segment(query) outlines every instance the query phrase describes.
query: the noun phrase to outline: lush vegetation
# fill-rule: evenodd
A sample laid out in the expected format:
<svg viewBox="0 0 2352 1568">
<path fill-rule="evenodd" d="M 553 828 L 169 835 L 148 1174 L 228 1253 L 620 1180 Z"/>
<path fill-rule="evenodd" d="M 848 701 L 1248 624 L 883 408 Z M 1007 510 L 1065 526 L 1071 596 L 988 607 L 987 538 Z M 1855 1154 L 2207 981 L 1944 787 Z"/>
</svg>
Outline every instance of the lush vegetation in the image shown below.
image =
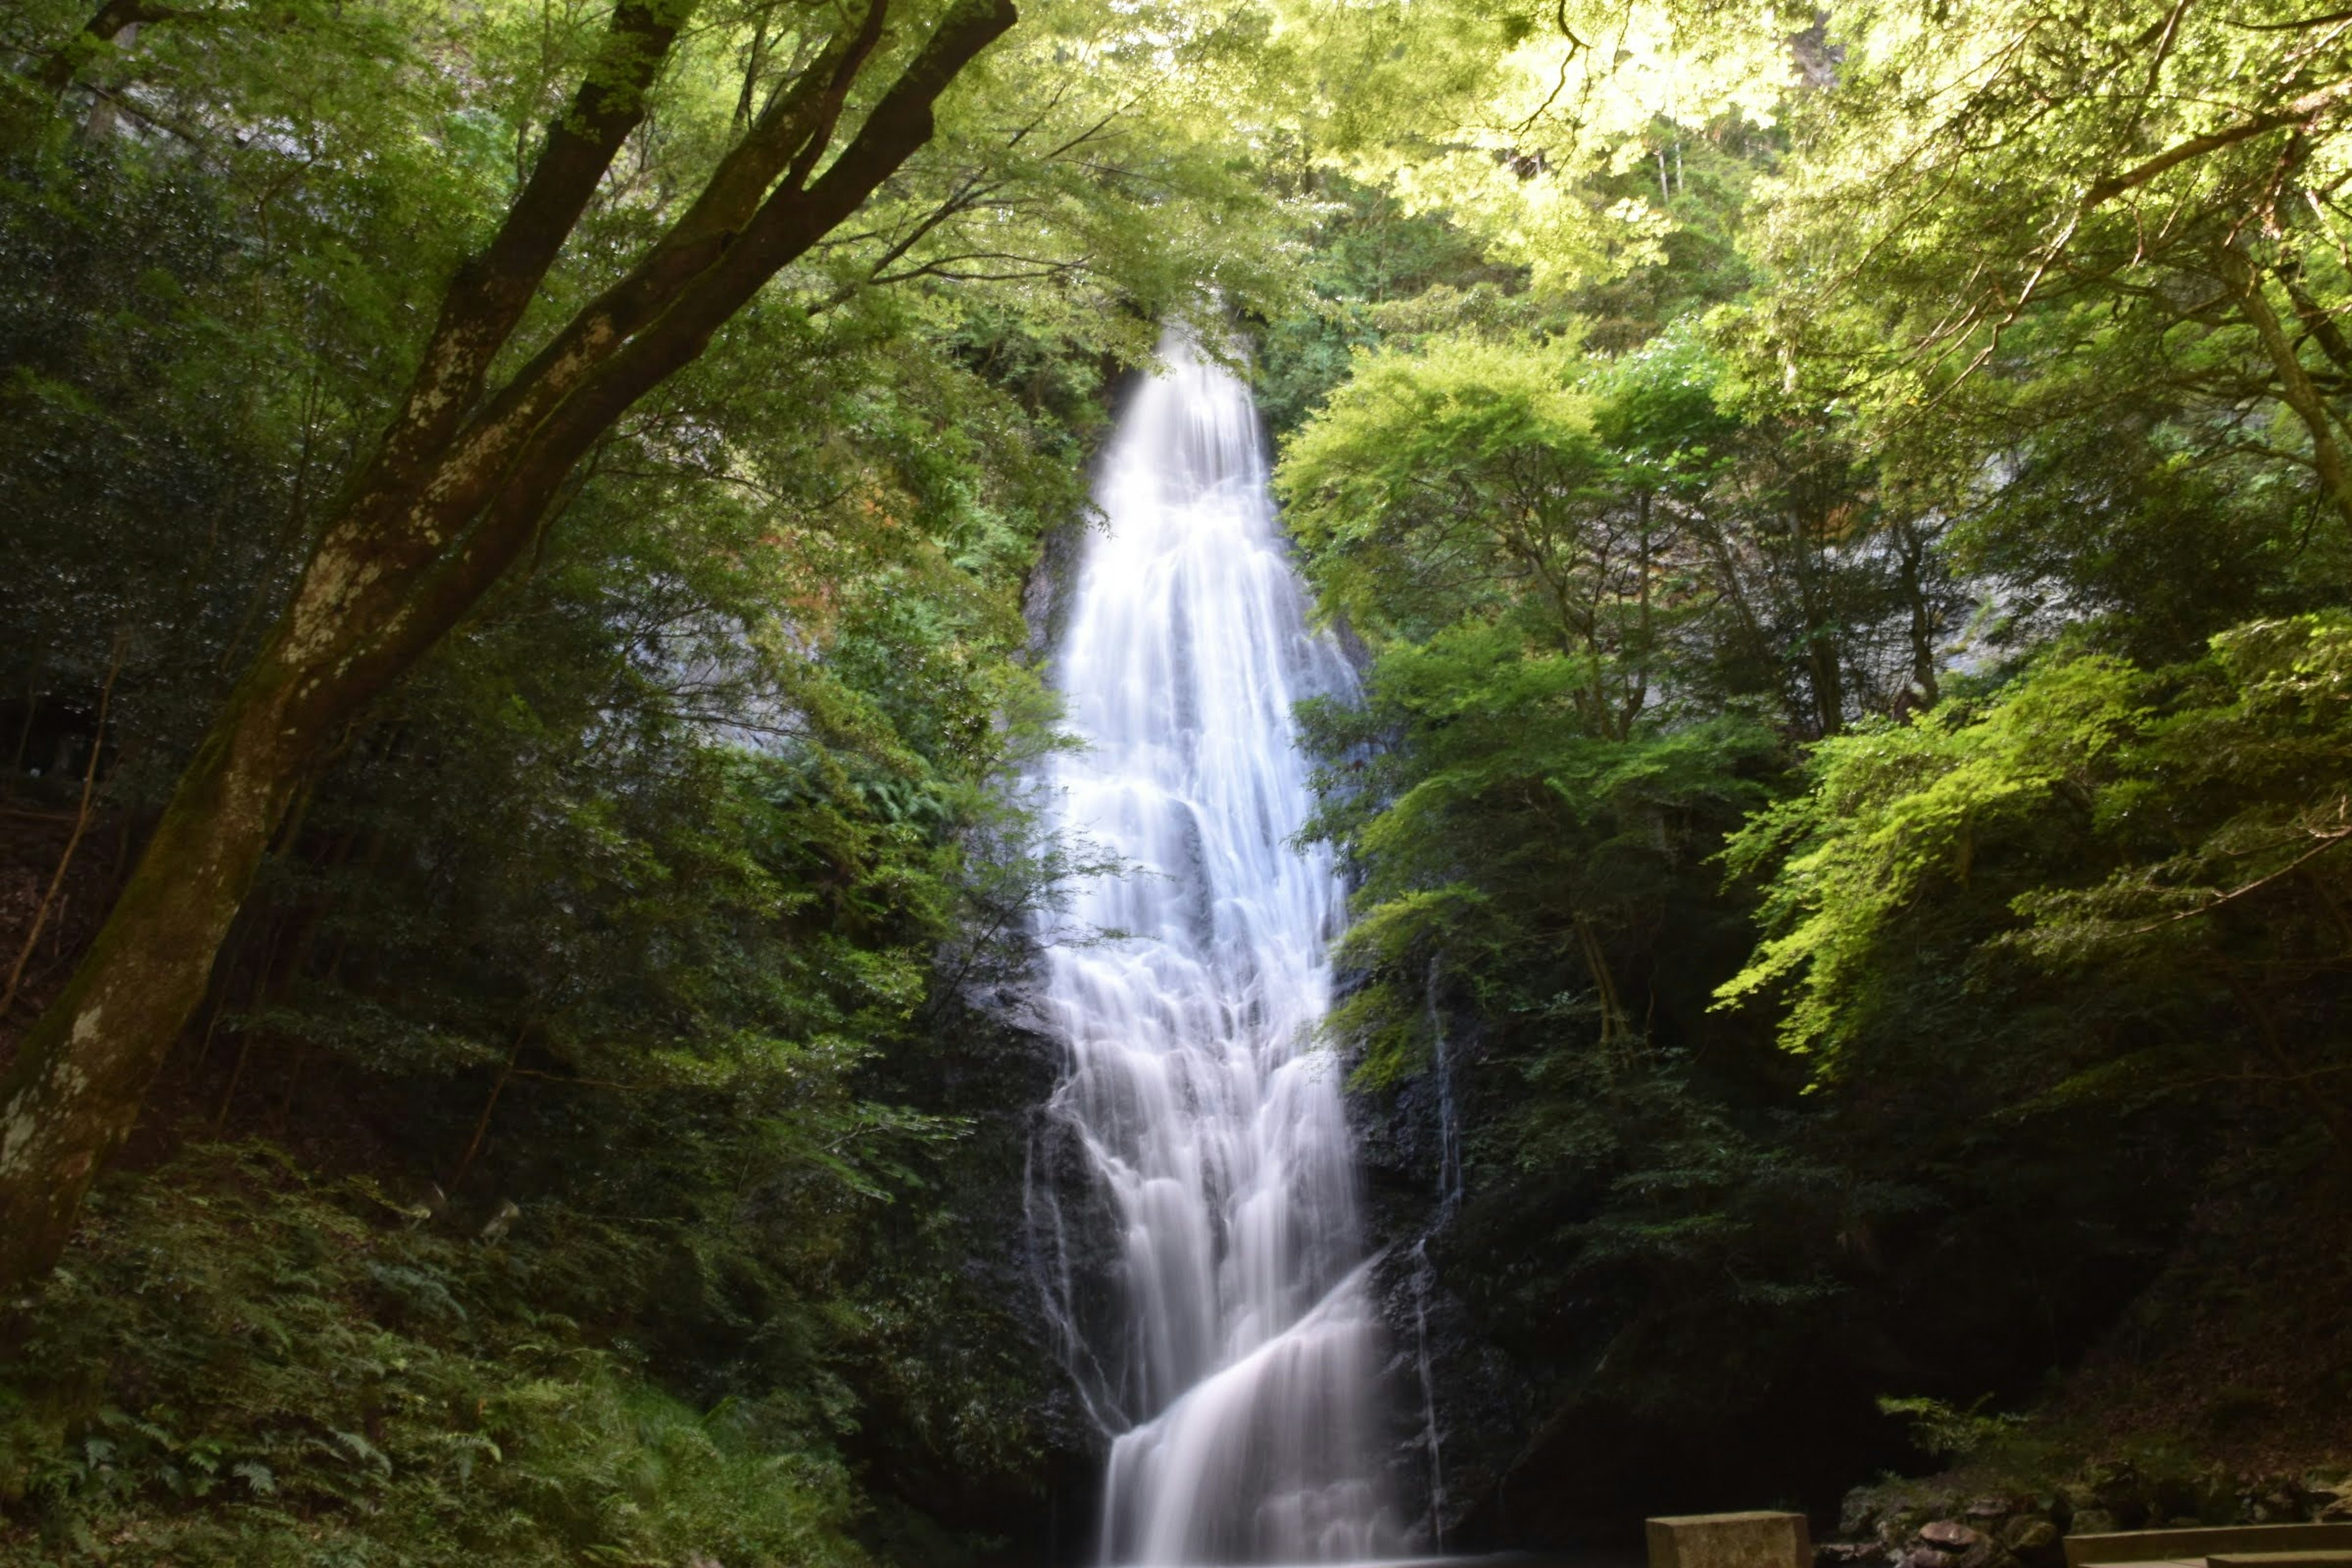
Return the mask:
<svg viewBox="0 0 2352 1568">
<path fill-rule="evenodd" d="M 999 1238 L 1019 1159 L 964 1114 L 1036 1096 L 957 1027 L 957 989 L 995 975 L 1062 861 L 1004 787 L 1052 736 L 1019 598 L 1041 537 L 1076 522 L 1108 369 L 1149 349 L 1154 316 L 1264 268 L 1266 200 L 1222 173 L 1177 90 L 1138 98 L 1103 70 L 1131 47 L 1100 14 L 1060 12 L 1003 48 L 841 237 L 784 269 L 706 346 L 614 420 L 543 500 L 517 559 L 410 670 L 330 725 L 297 771 L 187 1022 L 173 1029 L 141 1121 L 45 1288 L 21 1278 L 0 1405 L 0 1552 L 29 1563 L 142 1552 L 186 1562 L 859 1561 L 909 1531 L 927 1561 L 968 1550 L 850 1480 L 853 1465 L 951 1513 L 936 1477 L 1027 1501 L 1044 1487 L 1053 1378 L 971 1260 Z M 600 47 L 604 14 L 337 7 L 147 17 L 64 82 L 37 79 L 80 18 L 16 12 L 18 136 L 1 205 L 8 572 L 12 1087 L 46 1049 L 37 1027 L 93 936 L 206 755 L 381 454 L 445 290 L 570 124 L 562 96 Z M 715 13 L 680 38 L 520 330 L 552 334 L 688 205 L 717 156 L 838 59 L 839 16 L 758 6 Z M 910 13 L 879 52 L 920 41 L 933 19 Z"/>
<path fill-rule="evenodd" d="M 1504 1535 L 1644 1500 L 1704 1506 L 1727 1482 L 1801 1500 L 1901 1452 L 1906 1415 L 2020 1408 L 2086 1351 L 2189 1232 L 2211 1268 L 2263 1270 L 2249 1215 L 2294 1214 L 2314 1246 L 2347 1164 L 2344 678 L 2341 328 L 2344 26 L 2288 7 L 1845 9 L 1791 38 L 1769 101 L 1738 61 L 1753 23 L 1715 13 L 1562 11 L 1556 28 L 1501 33 L 1422 130 L 1353 164 L 1386 187 L 1328 184 L 1316 312 L 1267 336 L 1283 495 L 1322 606 L 1368 647 L 1364 700 L 1313 712 L 1328 837 L 1359 867 L 1358 988 L 1333 1021 L 1385 1126 L 1391 1223 L 1457 1293 L 1454 1446 L 1475 1524 Z M 2342 1425 L 2217 1373 L 2318 1458 L 2342 1456 Z M 2170 1401 L 2166 1442 L 2217 1443 L 2195 1396 Z M 2210 1276 L 2199 1316 L 2225 1317 L 2249 1297 Z"/>
<path fill-rule="evenodd" d="M 1171 316 L 1241 321 L 1253 339 L 1279 491 L 1322 615 L 1362 652 L 1361 700 L 1304 715 L 1322 810 L 1359 879 L 1333 1036 L 1351 1057 L 1375 1154 L 1385 1238 L 1434 1277 L 1454 1503 L 1497 1541 L 1657 1502 L 1802 1498 L 1927 1454 L 1897 1417 L 1991 1434 L 2109 1331 L 2145 1287 L 2190 1320 L 2235 1300 L 2225 1284 L 2179 1308 L 2184 1247 L 2221 1281 L 2281 1277 L 2268 1266 L 2338 1206 L 2352 1155 L 2352 25 L 2282 1 L 1549 6 L 730 4 L 463 10 L 401 1 L 182 7 L 31 2 L 0 16 L 0 1561 L 951 1563 L 992 1549 L 1035 1555 L 1086 1440 L 1027 1312 L 1017 1233 L 1024 1137 L 1050 1062 L 965 1005 L 1014 977 L 1029 916 L 1082 847 L 1052 842 L 1007 784 L 1057 741 L 1024 592 L 1086 515 L 1086 468 L 1118 378 Z"/>
</svg>

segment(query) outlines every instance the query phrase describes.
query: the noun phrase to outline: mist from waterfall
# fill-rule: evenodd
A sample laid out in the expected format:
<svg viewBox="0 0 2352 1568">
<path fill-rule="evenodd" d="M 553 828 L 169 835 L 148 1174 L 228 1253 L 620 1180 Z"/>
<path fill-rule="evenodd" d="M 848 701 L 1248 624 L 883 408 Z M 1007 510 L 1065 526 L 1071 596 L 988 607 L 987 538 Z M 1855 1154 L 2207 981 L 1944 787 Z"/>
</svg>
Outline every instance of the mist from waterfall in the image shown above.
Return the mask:
<svg viewBox="0 0 2352 1568">
<path fill-rule="evenodd" d="M 1088 1329 L 1073 1321 L 1067 1279 L 1047 1290 L 1070 1335 L 1074 1371 L 1111 1437 L 1099 1554 L 1110 1564 L 1340 1562 L 1393 1552 L 1397 1529 L 1381 1482 L 1374 1394 L 1381 1328 L 1367 1286 L 1355 1163 L 1337 1065 L 1310 1038 L 1330 999 L 1329 944 L 1344 923 L 1344 894 L 1328 849 L 1289 846 L 1311 808 L 1306 764 L 1294 742 L 1293 701 L 1349 689 L 1352 677 L 1335 647 L 1311 628 L 1275 521 L 1258 422 L 1244 385 L 1173 331 L 1161 345 L 1166 370 L 1139 388 L 1113 438 L 1097 490 L 1108 526 L 1088 538 L 1056 671 L 1071 726 L 1088 749 L 1057 759 L 1048 779 L 1063 826 L 1133 868 L 1073 889 L 1070 929 L 1122 933 L 1114 940 L 1049 944 L 1047 1001 L 1069 1056 L 1052 1109 L 1078 1136 L 1118 1229 L 1116 1321 Z"/>
</svg>

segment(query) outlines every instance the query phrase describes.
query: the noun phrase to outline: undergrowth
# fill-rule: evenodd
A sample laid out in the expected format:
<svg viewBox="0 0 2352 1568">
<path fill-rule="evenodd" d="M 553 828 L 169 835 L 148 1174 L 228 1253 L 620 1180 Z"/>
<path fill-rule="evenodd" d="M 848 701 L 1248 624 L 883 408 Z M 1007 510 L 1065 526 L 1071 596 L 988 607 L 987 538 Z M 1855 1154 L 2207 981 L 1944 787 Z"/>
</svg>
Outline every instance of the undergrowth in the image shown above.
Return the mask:
<svg viewBox="0 0 2352 1568">
<path fill-rule="evenodd" d="M 200 1565 L 588 1564 L 862 1565 L 867 1560 L 850 1538 L 856 1495 L 817 1410 L 785 1397 L 697 1410 L 644 1380 L 621 1338 L 599 1345 L 571 1318 L 532 1306 L 561 1248 L 523 1224 L 492 1240 L 453 1232 L 361 1183 L 307 1174 L 275 1149 L 257 1143 L 193 1148 L 163 1171 L 103 1185 L 65 1267 L 13 1319 L 17 1352 L 0 1369 L 0 1564 L 152 1563 Z"/>
</svg>

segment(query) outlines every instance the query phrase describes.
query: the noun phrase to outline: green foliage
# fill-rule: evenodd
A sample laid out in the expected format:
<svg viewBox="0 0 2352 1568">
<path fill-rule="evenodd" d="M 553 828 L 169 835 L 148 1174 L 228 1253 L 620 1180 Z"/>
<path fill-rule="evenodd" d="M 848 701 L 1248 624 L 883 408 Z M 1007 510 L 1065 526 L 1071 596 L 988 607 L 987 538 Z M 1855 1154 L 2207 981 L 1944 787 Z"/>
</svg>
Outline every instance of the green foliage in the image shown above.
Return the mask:
<svg viewBox="0 0 2352 1568">
<path fill-rule="evenodd" d="M 2021 1416 L 2005 1413 L 1983 1414 L 1983 1399 L 1963 1409 L 1930 1397 L 1903 1398 L 1883 1397 L 1876 1402 L 1882 1414 L 1909 1418 L 1916 1444 L 1925 1452 L 1944 1458 L 1964 1458 L 2001 1440 L 2021 1424 Z"/>
<path fill-rule="evenodd" d="M 1895 1456 L 1895 1413 L 1931 1416 L 1984 1394 L 2012 1405 L 2085 1344 L 2150 1272 L 2224 1150 L 2291 1182 L 2341 1146 L 2340 742 L 2332 708 L 2345 536 L 2326 456 L 2341 382 L 2331 196 L 2302 201 L 2335 156 L 2334 25 L 2234 38 L 2192 62 L 2176 51 L 2236 19 L 2126 8 L 2063 18 L 1993 5 L 1936 16 L 1897 5 L 1843 13 L 1791 47 L 1801 78 L 1744 100 L 1712 11 L 1657 33 L 1641 6 L 1612 17 L 1617 55 L 1483 13 L 1419 58 L 1426 94 L 1406 132 L 1357 110 L 1348 169 L 1389 169 L 1396 212 L 1360 197 L 1329 226 L 1324 304 L 1269 337 L 1286 435 L 1277 479 L 1323 612 L 1365 645 L 1363 700 L 1308 711 L 1326 837 L 1360 877 L 1350 984 L 1332 1019 L 1394 1159 L 1438 1195 L 1404 1226 L 1528 1392 L 1532 1436 L 1447 1458 L 1506 1471 L 1513 1517 L 1612 1450 L 1586 1507 L 1655 1471 L 1750 1466 L 1760 1486 L 1830 1486 L 1801 1453 L 1727 1455 L 1716 1435 L 1736 1409 L 1804 1404 L 1812 1454 Z M 2280 121 L 2151 172 L 2146 186 L 2073 210 L 2087 184 L 2204 131 L 2238 129 L 2289 82 L 2312 92 L 2305 146 Z M 1402 40 L 1416 25 L 1375 8 L 1338 34 Z M 1407 264 L 1353 280 L 1335 260 L 1370 245 Z M 2292 340 L 2284 360 L 2260 328 L 2265 300 Z M 1450 226 L 1498 276 L 1434 243 Z M 1946 1403 L 1878 1406 L 1888 1386 Z M 2284 73 L 2224 82 L 2226 60 Z"/>
<path fill-rule="evenodd" d="M 162 1171 L 105 1187 L 68 1262 L 19 1326 L 20 1347 L 0 1390 L 0 1495 L 21 1525 L 0 1529 L 0 1562 L 85 1563 L 159 1558 L 194 1563 L 656 1563 L 699 1554 L 731 1563 L 859 1564 L 854 1491 L 834 1445 L 844 1410 L 787 1396 L 698 1410 L 645 1383 L 640 1358 L 583 1333 L 580 1290 L 595 1249 L 554 1215 L 528 1215 L 497 1243 L 467 1240 L 443 1221 L 404 1213 L 366 1181 L 310 1178 L 266 1144 L 194 1146 Z"/>
<path fill-rule="evenodd" d="M 788 271 L 581 465 L 522 568 L 310 779 L 161 1091 L 151 1170 L 115 1180 L 67 1271 L 28 1310 L 0 1415 L 0 1538 L 22 1560 L 857 1562 L 853 1531 L 925 1557 L 961 1549 L 922 1521 L 875 1523 L 863 1494 L 1030 1496 L 1059 1438 L 996 1264 L 1034 1072 L 958 1011 L 964 990 L 1017 977 L 1020 934 L 1074 862 L 1004 787 L 1056 740 L 1019 600 L 1042 542 L 1079 517 L 1108 387 L 1172 315 L 1248 320 L 1287 514 L 1323 616 L 1362 644 L 1362 700 L 1310 707 L 1319 816 L 1360 879 L 1335 1034 L 1399 1123 L 1444 1089 L 1462 1136 L 1430 1255 L 1529 1390 L 1497 1475 L 1600 1410 L 1620 1433 L 1721 1429 L 1802 1391 L 1827 1451 L 1884 1453 L 1890 1414 L 1947 1448 L 2083 1345 L 2150 1268 L 2225 1146 L 2246 1183 L 2298 1181 L 2352 1139 L 2345 1101 L 2352 490 L 2342 203 L 2350 33 L 2303 8 L 1884 2 L 1778 18 L 1710 5 L 1044 3 L 943 100 L 937 135 L 848 229 Z M 89 8 L 36 0 L 0 22 L 0 718 L 27 808 L 63 802 L 112 670 L 101 830 L 142 833 L 406 378 L 441 287 L 509 205 L 602 22 L 593 10 L 361 3 L 178 8 L 109 42 L 78 35 Z M 836 15 L 731 4 L 703 11 L 537 302 L 527 339 L 615 279 Z"/>
<path fill-rule="evenodd" d="M 1582 354 L 1570 334 L 1545 342 L 1447 333 L 1359 355 L 1352 376 L 1286 444 L 1277 479 L 1323 606 L 1370 647 L 1360 701 L 1312 703 L 1303 714 L 1322 804 L 1309 832 L 1338 843 L 1360 872 L 1355 921 L 1339 951 L 1356 976 L 1328 1026 L 1357 1052 L 1357 1087 L 1409 1103 L 1440 1078 L 1461 1121 L 1463 1208 L 1430 1239 L 1438 1268 L 1548 1401 L 1614 1402 L 1670 1412 L 1695 1402 L 1727 1354 L 1774 1364 L 1804 1354 L 1806 1310 L 1836 1292 L 1837 1260 L 1812 1226 L 1823 1213 L 1890 1201 L 1757 1126 L 1723 1091 L 1774 1074 L 1755 1034 L 1708 1018 L 1704 975 L 1742 940 L 1744 910 L 1722 898 L 1711 857 L 1745 815 L 1772 798 L 1787 753 L 1762 705 L 1712 689 L 1705 647 L 1730 620 L 1699 510 L 1728 501 L 1742 426 L 1717 404 L 1717 362 L 1686 324 L 1636 355 Z M 1699 1280 L 1738 1279 L 1729 1295 Z"/>
<path fill-rule="evenodd" d="M 355 1560 L 845 1561 L 870 1488 L 955 1511 L 920 1476 L 959 1464 L 982 1504 L 912 1536 L 950 1552 L 997 1498 L 1027 1496 L 1048 1447 L 1049 1366 L 1025 1348 L 1011 1281 L 974 1273 L 972 1255 L 1003 1247 L 998 1198 L 1020 1155 L 971 1131 L 1044 1092 L 954 1039 L 963 986 L 1001 976 L 1070 859 L 1005 788 L 1055 737 L 1019 600 L 1043 537 L 1076 521 L 1110 376 L 1149 352 L 1159 314 L 1286 299 L 1275 205 L 1226 153 L 1218 77 L 1248 70 L 1228 31 L 1082 3 L 1043 6 L 942 104 L 938 134 L 838 243 L 805 258 L 615 427 L 567 482 L 525 560 L 430 658 L 351 726 L 304 787 L 156 1095 L 157 1140 L 266 1133 L 313 1196 L 371 1181 L 436 1218 L 412 1232 L 337 1231 L 385 1272 L 320 1279 L 281 1323 L 286 1363 L 201 1381 L 196 1361 L 106 1378 L 78 1341 L 74 1390 L 26 1373 L 23 1473 L 67 1477 L 110 1407 L 254 1468 L 186 1500 L 159 1482 L 65 1478 L 0 1502 L 11 1527 L 45 1508 L 42 1542 L 145 1539 L 194 1560 L 254 1561 L 347 1538 Z M 103 742 L 102 830 L 134 843 L 288 593 L 290 576 L 405 382 L 441 287 L 509 206 L 604 22 L 602 13 L 491 5 L 462 19 L 394 4 L 177 13 L 78 58 L 0 184 L 5 667 L 12 787 L 44 809 L 94 737 Z M 698 187 L 744 114 L 830 35 L 835 14 L 731 5 L 704 11 L 534 305 L 524 341 L 613 281 Z M 153 1258 L 216 1251 L 218 1321 L 260 1314 L 284 1230 L 329 1221 L 254 1197 L 250 1225 L 203 1234 L 165 1174 L 119 1188 Z M 415 1336 L 428 1401 L 472 1389 L 492 1413 L 395 1450 L 337 1403 L 355 1375 L 336 1360 L 296 1387 L 302 1345 Z M 395 1468 L 331 1496 L 320 1459 L 238 1401 L 237 1377 L 321 1444 L 357 1433 Z M 88 16 L 48 7 L 11 14 L 11 63 L 37 67 Z M 111 1325 L 184 1358 L 214 1331 L 193 1317 Z M 497 1489 L 449 1479 L 478 1428 L 509 1462 Z M 62 1278 L 33 1318 L 69 1326 L 78 1286 Z M 495 1248 L 451 1242 L 456 1217 L 511 1231 Z M 477 1267 L 474 1253 L 530 1259 L 527 1282 Z M 105 735 L 91 735 L 95 692 L 119 662 Z M 886 50 L 921 36 L 922 16 L 896 11 Z"/>
<path fill-rule="evenodd" d="M 1431 299 L 1442 300 L 1451 315 L 1474 311 L 1520 323 L 1539 309 L 1519 293 L 1519 270 L 1489 263 L 1476 240 L 1438 214 L 1407 214 L 1391 195 L 1340 176 L 1319 177 L 1297 205 L 1312 221 L 1304 271 L 1312 294 L 1309 307 L 1276 314 L 1258 333 L 1256 396 L 1262 413 L 1276 435 L 1287 434 L 1349 376 L 1352 353 L 1423 328 Z"/>
<path fill-rule="evenodd" d="M 1752 823 L 1729 847 L 1734 870 L 1752 867 L 1782 846 L 1791 851 L 1764 913 L 1768 925 L 1786 927 L 1720 994 L 1731 1001 L 1801 971 L 1807 986 L 1783 1026 L 1783 1041 L 1793 1048 L 1834 1047 L 1878 1023 L 1884 1013 L 1844 984 L 1881 971 L 1872 953 L 1888 919 L 1947 891 L 1974 898 L 1984 870 L 1979 851 L 2000 830 L 2021 828 L 2052 805 L 2087 794 L 2103 759 L 2147 717 L 2134 672 L 2113 658 L 2089 656 L 2058 663 L 1970 722 L 1968 704 L 1948 703 L 1911 725 L 1874 724 L 1823 742 L 1815 753 L 1816 787 Z"/>
<path fill-rule="evenodd" d="M 2007 1071 L 2037 1058 L 2025 1080 L 2061 1099 L 2229 1093 L 2308 1112 L 2334 1138 L 2343 1124 L 2332 1094 L 2303 1095 L 2340 1071 L 2345 1041 L 2330 1024 L 2345 970 L 2342 777 L 2352 762 L 2352 710 L 2345 703 L 2352 622 L 2334 613 L 2233 628 L 2199 663 L 2148 672 L 2102 654 L 2059 652 L 2013 684 L 1974 702 L 1948 704 L 1909 728 L 1878 727 L 1824 742 L 1812 760 L 1811 787 L 1745 828 L 1730 849 L 1735 868 L 1770 869 L 1766 942 L 1721 994 L 1732 1001 L 1780 984 L 1794 993 L 1781 1037 L 1792 1048 L 1819 1048 L 1823 1077 L 1860 1072 L 1916 1028 L 1922 972 L 1941 968 L 1962 978 L 1969 1008 L 2039 993 L 2051 1004 L 2014 1021 L 1997 1060 Z"/>
</svg>

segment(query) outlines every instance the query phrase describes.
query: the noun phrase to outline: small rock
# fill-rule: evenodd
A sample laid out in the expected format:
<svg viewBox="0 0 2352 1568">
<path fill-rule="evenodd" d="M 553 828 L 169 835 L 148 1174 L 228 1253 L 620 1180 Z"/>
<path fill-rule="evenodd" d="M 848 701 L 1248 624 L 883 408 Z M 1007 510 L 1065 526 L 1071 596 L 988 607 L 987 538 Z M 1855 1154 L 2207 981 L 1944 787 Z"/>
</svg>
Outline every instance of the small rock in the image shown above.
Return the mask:
<svg viewBox="0 0 2352 1568">
<path fill-rule="evenodd" d="M 1993 1497 L 1979 1497 L 1969 1501 L 1964 1511 L 1969 1519 L 1982 1521 L 1999 1521 L 2017 1510 L 2016 1505 L 2010 1500 Z"/>
<path fill-rule="evenodd" d="M 2247 1511 L 2255 1524 L 2264 1524 L 2294 1522 L 2300 1520 L 2302 1512 L 2293 1498 L 2272 1492 L 2257 1499 Z"/>
<path fill-rule="evenodd" d="M 2115 1515 L 2101 1508 L 2077 1508 L 2073 1516 L 2069 1529 L 2069 1534 L 2098 1534 L 2114 1532 L 2119 1528 Z"/>
<path fill-rule="evenodd" d="M 1931 1546 L 1912 1548 L 1902 1559 L 1902 1568 L 1953 1568 L 1958 1559 L 1953 1554 Z"/>
<path fill-rule="evenodd" d="M 2013 1552 L 2023 1553 L 2044 1550 L 2057 1543 L 2060 1538 L 2057 1527 L 2049 1519 L 2026 1515 L 2010 1521 L 2001 1532 L 2002 1544 Z"/>
<path fill-rule="evenodd" d="M 479 1239 L 486 1244 L 495 1244 L 503 1238 L 521 1212 L 518 1205 L 510 1199 L 503 1199 L 479 1234 Z"/>
<path fill-rule="evenodd" d="M 2213 1470 L 2207 1472 L 2199 1482 L 2195 1510 L 2202 1522 L 2210 1525 L 2226 1525 L 2237 1522 L 2241 1516 L 2236 1481 L 2224 1471 Z"/>
<path fill-rule="evenodd" d="M 2307 1517 L 2315 1521 L 2338 1521 L 2352 1516 L 2352 1479 L 2324 1470 L 2309 1472 L 2302 1478 L 2298 1489 L 2304 1499 Z"/>
<path fill-rule="evenodd" d="M 2117 1527 L 2127 1530 L 2141 1528 L 2149 1516 L 2147 1495 L 2149 1489 L 2137 1468 L 2128 1462 L 2116 1462 L 2099 1467 L 2094 1474 L 2093 1490 L 2096 1500 L 2095 1507 L 2117 1521 Z"/>
<path fill-rule="evenodd" d="M 1877 1532 L 1881 1540 L 1898 1551 L 1914 1542 L 1918 1527 L 1938 1516 L 1938 1510 L 1919 1507 L 1915 1499 L 1897 1499 L 1881 1514 Z"/>
<path fill-rule="evenodd" d="M 1895 1561 L 1890 1553 L 1876 1542 L 1824 1542 L 1816 1547 L 1815 1558 L 1818 1568 L 1879 1568 Z"/>
<path fill-rule="evenodd" d="M 1955 1553 L 1963 1553 L 1977 1546 L 1985 1537 L 1978 1531 L 1954 1521 L 1943 1520 L 1932 1521 L 1922 1526 L 1917 1532 L 1917 1538 L 1930 1546 Z"/>
<path fill-rule="evenodd" d="M 1872 1533 L 1879 1520 L 1882 1505 L 1871 1488 L 1855 1488 L 1846 1495 L 1842 1504 L 1838 1529 L 1841 1536 L 1858 1537 Z"/>
</svg>

